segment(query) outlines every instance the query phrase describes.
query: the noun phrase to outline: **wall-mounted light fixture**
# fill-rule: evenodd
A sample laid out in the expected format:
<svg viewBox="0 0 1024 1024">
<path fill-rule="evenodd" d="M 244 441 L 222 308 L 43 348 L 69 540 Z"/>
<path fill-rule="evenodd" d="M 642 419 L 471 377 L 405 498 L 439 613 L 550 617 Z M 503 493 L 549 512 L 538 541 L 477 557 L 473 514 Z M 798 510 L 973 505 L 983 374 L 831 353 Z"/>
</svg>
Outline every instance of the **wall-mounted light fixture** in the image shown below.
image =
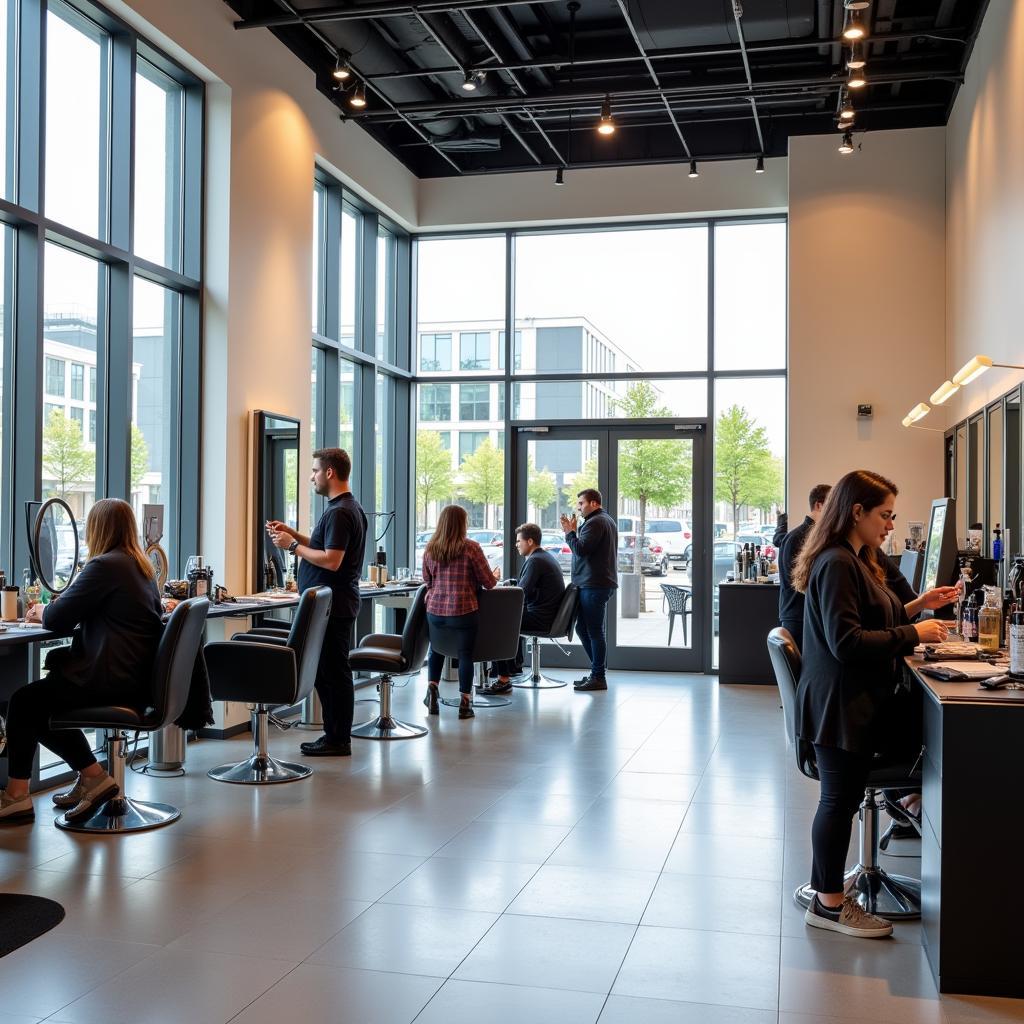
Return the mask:
<svg viewBox="0 0 1024 1024">
<path fill-rule="evenodd" d="M 959 386 L 951 381 L 947 380 L 930 396 L 930 401 L 933 405 L 942 405 L 954 394 L 959 390 Z"/>
<path fill-rule="evenodd" d="M 916 405 L 907 415 L 902 422 L 903 426 L 907 427 L 921 419 L 930 412 L 930 406 L 922 402 Z"/>
</svg>

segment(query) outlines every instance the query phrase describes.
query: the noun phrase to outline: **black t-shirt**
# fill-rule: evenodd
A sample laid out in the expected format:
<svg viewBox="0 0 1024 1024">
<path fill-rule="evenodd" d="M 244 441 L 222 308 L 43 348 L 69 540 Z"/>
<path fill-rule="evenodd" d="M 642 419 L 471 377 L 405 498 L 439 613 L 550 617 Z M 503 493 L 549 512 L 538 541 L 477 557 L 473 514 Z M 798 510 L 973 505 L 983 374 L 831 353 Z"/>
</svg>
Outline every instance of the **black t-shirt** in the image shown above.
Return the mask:
<svg viewBox="0 0 1024 1024">
<path fill-rule="evenodd" d="M 319 567 L 303 559 L 300 563 L 297 582 L 301 591 L 318 586 L 329 586 L 333 594 L 331 616 L 354 617 L 358 614 L 360 601 L 359 584 L 365 549 L 367 519 L 360 505 L 351 492 L 345 492 L 330 501 L 310 537 L 310 547 L 316 550 L 344 550 L 341 566 L 334 571 Z"/>
</svg>

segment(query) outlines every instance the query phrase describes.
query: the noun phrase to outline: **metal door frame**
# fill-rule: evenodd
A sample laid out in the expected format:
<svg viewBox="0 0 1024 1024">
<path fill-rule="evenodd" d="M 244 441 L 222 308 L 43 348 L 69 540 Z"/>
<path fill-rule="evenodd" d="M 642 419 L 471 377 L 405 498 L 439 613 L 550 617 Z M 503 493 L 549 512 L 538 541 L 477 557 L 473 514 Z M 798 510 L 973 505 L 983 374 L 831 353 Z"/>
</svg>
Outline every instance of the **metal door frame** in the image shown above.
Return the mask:
<svg viewBox="0 0 1024 1024">
<path fill-rule="evenodd" d="M 709 521 L 706 493 L 709 464 L 707 421 L 700 417 L 643 420 L 597 420 L 582 424 L 578 421 L 512 421 L 510 470 L 513 517 L 506 517 L 506 548 L 511 558 L 511 571 L 518 572 L 521 560 L 514 546 L 515 526 L 525 520 L 527 509 L 527 457 L 529 440 L 596 440 L 598 444 L 598 485 L 609 511 L 618 510 L 618 463 L 612 452 L 619 441 L 635 439 L 688 439 L 693 441 L 692 500 L 692 555 L 690 576 L 693 589 L 690 647 L 619 647 L 617 635 L 617 594 L 610 604 L 608 616 L 608 669 L 698 673 L 705 672 L 711 656 L 710 638 L 712 610 Z M 542 664 L 555 668 L 588 668 L 588 664 L 578 643 L 572 645 L 569 659 L 559 652 L 542 648 Z"/>
</svg>

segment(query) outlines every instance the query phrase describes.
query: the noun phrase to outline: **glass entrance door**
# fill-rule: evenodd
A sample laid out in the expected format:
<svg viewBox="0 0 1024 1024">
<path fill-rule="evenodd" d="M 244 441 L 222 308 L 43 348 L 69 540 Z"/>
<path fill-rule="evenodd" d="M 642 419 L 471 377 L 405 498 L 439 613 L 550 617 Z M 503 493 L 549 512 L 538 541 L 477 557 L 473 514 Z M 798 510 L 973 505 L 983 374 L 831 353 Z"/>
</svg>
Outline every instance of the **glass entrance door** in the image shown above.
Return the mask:
<svg viewBox="0 0 1024 1024">
<path fill-rule="evenodd" d="M 591 486 L 601 491 L 605 508 L 616 520 L 619 535 L 615 561 L 619 586 L 608 612 L 608 668 L 702 672 L 707 631 L 703 538 L 708 537 L 702 503 L 694 497 L 703 493 L 705 431 L 702 424 L 691 424 L 592 428 L 520 426 L 516 432 L 515 523 L 534 522 L 542 528 L 542 545 L 557 557 L 567 583 L 571 580 L 572 554 L 558 523 L 561 514 L 575 512 L 578 491 Z M 580 646 L 574 643 L 568 659 L 554 648 L 542 652 L 545 666 L 572 668 L 588 666 Z"/>
</svg>

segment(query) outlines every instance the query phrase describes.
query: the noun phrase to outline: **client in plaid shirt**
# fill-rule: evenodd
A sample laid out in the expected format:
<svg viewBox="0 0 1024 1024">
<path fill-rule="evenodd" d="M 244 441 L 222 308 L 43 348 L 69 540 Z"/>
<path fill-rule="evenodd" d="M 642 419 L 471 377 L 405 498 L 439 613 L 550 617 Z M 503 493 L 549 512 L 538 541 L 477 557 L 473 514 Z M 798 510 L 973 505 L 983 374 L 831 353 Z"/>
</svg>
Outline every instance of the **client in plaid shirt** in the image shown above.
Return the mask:
<svg viewBox="0 0 1024 1024">
<path fill-rule="evenodd" d="M 452 505 L 441 511 L 435 531 L 424 552 L 423 576 L 427 589 L 426 607 L 428 626 L 433 640 L 436 630 L 441 628 L 458 635 L 459 686 L 461 698 L 458 714 L 460 719 L 475 717 L 472 705 L 473 667 L 472 654 L 477 633 L 479 613 L 477 593 L 480 588 L 490 589 L 496 585 L 497 572 L 492 572 L 480 545 L 467 538 L 468 517 L 464 508 Z M 424 702 L 430 714 L 439 714 L 439 686 L 444 656 L 436 652 L 432 642 L 428 662 L 428 687 Z"/>
</svg>

